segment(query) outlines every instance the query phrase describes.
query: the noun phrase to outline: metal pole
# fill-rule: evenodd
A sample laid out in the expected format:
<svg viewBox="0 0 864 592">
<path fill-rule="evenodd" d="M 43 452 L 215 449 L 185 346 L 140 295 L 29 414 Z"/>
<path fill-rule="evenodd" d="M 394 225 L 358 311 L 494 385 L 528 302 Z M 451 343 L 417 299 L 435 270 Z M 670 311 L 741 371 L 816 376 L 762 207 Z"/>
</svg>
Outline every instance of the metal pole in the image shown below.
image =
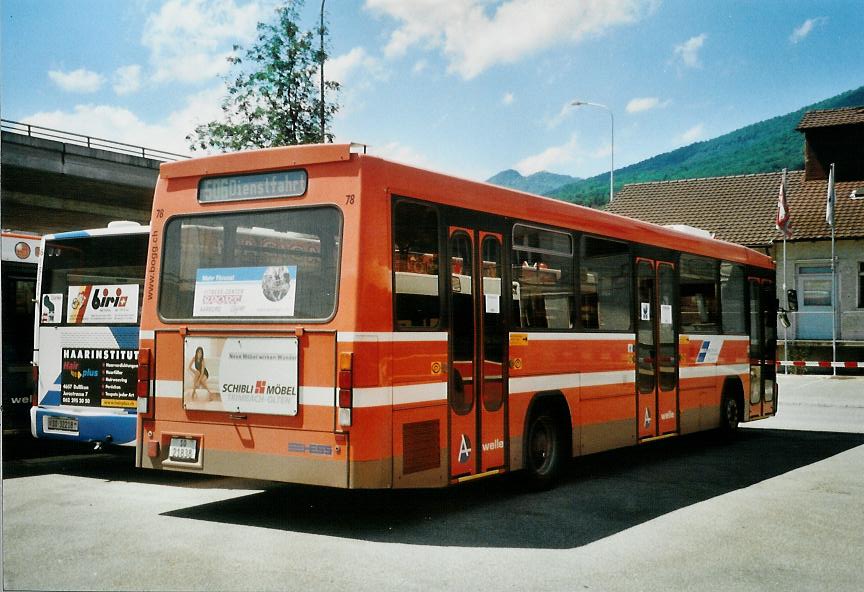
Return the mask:
<svg viewBox="0 0 864 592">
<path fill-rule="evenodd" d="M 836 267 L 835 244 L 835 218 L 836 198 L 834 194 L 835 166 L 833 162 L 830 167 L 829 182 L 829 200 L 830 204 L 829 217 L 828 221 L 831 228 L 831 260 L 832 282 L 832 367 L 833 375 L 837 376 L 836 360 L 837 304 Z"/>
<path fill-rule="evenodd" d="M 595 106 L 607 110 L 610 116 L 611 151 L 610 185 L 609 198 L 609 202 L 612 202 L 614 195 L 614 114 L 610 108 L 603 104 L 578 100 L 575 100 L 570 103 L 570 106 Z"/>
<path fill-rule="evenodd" d="M 837 360 L 836 352 L 837 328 L 837 300 L 836 277 L 835 237 L 835 232 L 834 225 L 832 222 L 831 229 L 831 254 L 832 276 L 832 365 L 833 375 L 836 376 L 837 372 L 836 364 Z M 833 219 L 833 210 L 832 217 Z"/>
<path fill-rule="evenodd" d="M 783 246 L 783 297 L 787 297 L 787 283 L 786 250 L 786 234 L 784 231 Z M 785 362 L 788 362 L 788 328 L 784 323 L 783 329 L 784 331 L 784 374 L 789 374 L 789 366 Z"/>
<path fill-rule="evenodd" d="M 782 293 L 784 298 L 788 300 L 787 283 L 788 276 L 787 271 L 787 252 L 786 248 L 787 240 L 788 219 L 787 223 L 782 231 L 783 233 L 783 288 Z M 783 328 L 784 334 L 783 338 L 784 344 L 784 362 L 788 362 L 788 328 L 785 324 Z M 785 203 L 786 195 L 786 177 L 787 169 L 783 168 L 782 175 L 781 186 L 783 193 Z M 788 364 L 784 364 L 784 374 L 789 374 L 789 369 Z M 785 213 L 788 215 L 788 211 Z"/>
<path fill-rule="evenodd" d="M 324 10 L 325 0 L 322 0 L 321 4 L 320 21 L 320 80 L 320 91 L 321 95 L 320 106 L 321 144 L 326 143 L 325 124 L 325 91 L 324 64 L 325 60 L 324 49 Z"/>
<path fill-rule="evenodd" d="M 610 186 L 609 201 L 611 205 L 614 195 L 614 118 L 612 110 L 607 108 L 610 116 L 610 124 L 611 146 L 611 157 L 610 180 Z"/>
</svg>

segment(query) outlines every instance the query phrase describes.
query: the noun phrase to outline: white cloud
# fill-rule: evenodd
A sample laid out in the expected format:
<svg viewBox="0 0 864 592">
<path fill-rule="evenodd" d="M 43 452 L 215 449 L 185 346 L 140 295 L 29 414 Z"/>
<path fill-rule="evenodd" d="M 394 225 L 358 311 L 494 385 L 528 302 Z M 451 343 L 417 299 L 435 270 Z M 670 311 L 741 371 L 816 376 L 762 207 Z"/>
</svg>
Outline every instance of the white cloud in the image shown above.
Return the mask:
<svg viewBox="0 0 864 592">
<path fill-rule="evenodd" d="M 423 154 L 419 152 L 412 147 L 401 143 L 397 141 L 392 141 L 382 145 L 370 146 L 370 152 L 382 158 L 406 164 L 423 168 L 431 168 L 429 159 Z"/>
<path fill-rule="evenodd" d="M 412 73 L 416 75 L 424 72 L 428 68 L 428 64 L 426 60 L 421 59 L 416 62 L 412 68 Z"/>
<path fill-rule="evenodd" d="M 707 34 L 703 33 L 699 35 L 692 37 L 682 44 L 675 46 L 674 51 L 675 56 L 679 58 L 685 67 L 694 68 L 698 68 L 702 65 L 700 59 L 699 53 L 707 38 Z"/>
<path fill-rule="evenodd" d="M 525 176 L 541 171 L 572 169 L 574 164 L 583 155 L 577 137 L 574 133 L 565 144 L 550 147 L 537 154 L 526 157 L 514 165 L 515 169 Z"/>
<path fill-rule="evenodd" d="M 701 139 L 704 137 L 704 123 L 699 123 L 689 129 L 679 136 L 679 140 L 685 144 L 689 144 Z"/>
<path fill-rule="evenodd" d="M 827 17 L 815 17 L 817 18 L 806 19 L 801 25 L 795 29 L 793 31 L 789 38 L 791 43 L 796 44 L 808 36 L 817 26 L 824 25 L 828 19 Z"/>
<path fill-rule="evenodd" d="M 113 89 L 116 94 L 121 96 L 133 93 L 137 91 L 141 88 L 141 66 L 136 64 L 121 67 L 116 70 L 114 74 L 114 80 Z"/>
<path fill-rule="evenodd" d="M 600 35 L 611 27 L 633 24 L 656 7 L 656 0 L 609 0 L 589 2 L 572 1 L 551 3 L 546 0 L 508 0 L 494 7 L 486 0 L 441 1 L 437 0 L 366 0 L 366 8 L 397 20 L 399 26 L 391 35 L 384 54 L 390 57 L 403 56 L 411 46 L 440 49 L 449 61 L 448 71 L 458 74 L 467 80 L 498 64 L 514 63 L 524 58 L 560 44 L 575 44 L 590 36 Z"/>
<path fill-rule="evenodd" d="M 52 70 L 48 72 L 49 78 L 64 91 L 79 93 L 92 93 L 98 91 L 104 82 L 104 77 L 98 73 L 82 68 L 69 72 L 65 72 L 58 70 Z"/>
<path fill-rule="evenodd" d="M 656 97 L 644 97 L 640 98 L 634 98 L 629 101 L 626 107 L 626 111 L 629 113 L 636 113 L 653 109 L 666 107 L 669 103 L 669 101 L 660 101 L 660 99 Z"/>
<path fill-rule="evenodd" d="M 386 79 L 388 74 L 379 60 L 369 55 L 363 47 L 355 47 L 347 53 L 328 60 L 325 64 L 325 77 L 329 80 L 334 80 L 343 84 L 356 75 L 362 76 L 362 82 L 368 85 L 371 77 L 378 80 Z"/>
<path fill-rule="evenodd" d="M 325 79 L 338 81 L 342 85 L 341 92 L 341 104 L 337 116 L 342 117 L 363 107 L 363 95 L 373 88 L 373 82 L 386 80 L 389 76 L 389 72 L 385 69 L 380 60 L 372 56 L 362 47 L 355 47 L 346 53 L 328 60 L 325 65 Z"/>
<path fill-rule="evenodd" d="M 503 96 L 501 100 L 502 104 L 509 106 L 513 104 L 515 100 L 515 95 L 511 92 L 506 92 Z"/>
<path fill-rule="evenodd" d="M 183 108 L 171 113 L 162 122 L 150 123 L 143 121 L 134 113 L 127 109 L 110 105 L 96 105 L 88 104 L 75 106 L 71 112 L 66 111 L 38 112 L 22 118 L 24 122 L 47 127 L 160 150 L 183 154 L 189 153 L 185 136 L 193 130 L 196 125 L 218 118 L 221 114 L 220 101 L 225 92 L 223 85 L 218 86 L 187 97 Z"/>
<path fill-rule="evenodd" d="M 552 117 L 547 119 L 546 124 L 548 129 L 553 129 L 560 125 L 570 114 L 574 110 L 570 100 L 564 104 L 556 115 Z"/>
<path fill-rule="evenodd" d="M 186 82 L 200 82 L 225 73 L 230 68 L 226 58 L 231 55 L 233 43 L 245 44 L 254 39 L 258 22 L 271 19 L 275 0 L 266 0 L 262 2 L 249 1 L 239 5 L 235 0 L 169 0 L 161 6 L 160 10 L 147 19 L 142 36 L 142 43 L 150 52 L 150 62 L 154 69 L 154 80 L 161 82 L 175 81 Z"/>
</svg>

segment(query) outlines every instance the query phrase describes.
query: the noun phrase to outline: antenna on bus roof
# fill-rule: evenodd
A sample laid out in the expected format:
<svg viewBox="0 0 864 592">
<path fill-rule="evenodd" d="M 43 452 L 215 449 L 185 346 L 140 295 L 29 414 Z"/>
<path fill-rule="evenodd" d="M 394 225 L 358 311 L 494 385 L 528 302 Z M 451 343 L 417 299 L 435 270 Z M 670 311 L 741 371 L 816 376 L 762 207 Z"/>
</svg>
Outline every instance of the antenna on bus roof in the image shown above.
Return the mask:
<svg viewBox="0 0 864 592">
<path fill-rule="evenodd" d="M 350 145 L 350 152 L 355 153 L 359 153 L 359 151 L 362 147 L 362 154 L 366 155 L 367 151 L 367 144 L 351 142 Z"/>
</svg>

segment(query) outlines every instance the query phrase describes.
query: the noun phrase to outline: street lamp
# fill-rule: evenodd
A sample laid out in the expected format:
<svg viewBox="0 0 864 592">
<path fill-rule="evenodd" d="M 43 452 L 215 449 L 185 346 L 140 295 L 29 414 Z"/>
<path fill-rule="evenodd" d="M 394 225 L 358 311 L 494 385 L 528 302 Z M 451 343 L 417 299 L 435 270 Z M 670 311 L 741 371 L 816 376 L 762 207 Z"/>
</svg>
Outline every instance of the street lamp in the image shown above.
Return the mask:
<svg viewBox="0 0 864 592">
<path fill-rule="evenodd" d="M 610 117 L 611 155 L 610 181 L 609 196 L 609 200 L 611 204 L 614 194 L 614 116 L 612 110 L 605 105 L 597 103 L 578 100 L 574 100 L 569 105 L 574 107 L 585 106 L 592 106 L 604 109 L 609 113 Z"/>
<path fill-rule="evenodd" d="M 321 62 L 320 67 L 320 89 L 321 97 L 320 106 L 321 144 L 326 143 L 325 126 L 325 108 L 324 97 L 325 91 L 324 86 L 325 82 L 324 77 L 324 64 L 325 60 L 324 53 L 324 10 L 325 0 L 322 0 L 321 4 L 320 19 L 320 58 Z"/>
</svg>

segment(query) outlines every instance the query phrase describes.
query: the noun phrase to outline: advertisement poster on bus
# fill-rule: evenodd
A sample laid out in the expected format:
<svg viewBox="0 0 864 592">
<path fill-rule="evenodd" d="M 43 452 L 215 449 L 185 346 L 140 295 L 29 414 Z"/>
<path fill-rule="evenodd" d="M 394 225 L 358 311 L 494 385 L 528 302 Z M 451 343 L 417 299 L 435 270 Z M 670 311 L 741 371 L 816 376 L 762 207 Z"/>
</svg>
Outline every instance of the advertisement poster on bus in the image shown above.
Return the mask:
<svg viewBox="0 0 864 592">
<path fill-rule="evenodd" d="M 298 370 L 298 346 L 296 337 L 275 338 L 223 337 L 186 337 L 184 344 L 184 373 L 183 400 L 185 409 L 255 413 L 292 416 L 297 414 L 299 397 Z"/>
<path fill-rule="evenodd" d="M 41 308 L 41 322 L 44 324 L 57 324 L 61 323 L 61 319 L 63 307 L 63 300 L 64 296 L 62 293 L 54 294 L 46 294 L 42 294 Z"/>
<path fill-rule="evenodd" d="M 87 324 L 138 323 L 138 300 L 139 288 L 138 284 L 116 284 L 114 285 L 99 285 L 69 286 L 68 291 L 67 320 L 68 324 Z"/>
<path fill-rule="evenodd" d="M 136 393 L 138 362 L 138 349 L 82 348 L 62 348 L 61 405 L 125 408 L 135 408 L 137 403 Z"/>
<path fill-rule="evenodd" d="M 214 268 L 197 269 L 193 309 L 193 316 L 228 317 L 290 317 L 294 315 L 297 274 L 297 266 L 272 266 L 266 267 Z"/>
</svg>

